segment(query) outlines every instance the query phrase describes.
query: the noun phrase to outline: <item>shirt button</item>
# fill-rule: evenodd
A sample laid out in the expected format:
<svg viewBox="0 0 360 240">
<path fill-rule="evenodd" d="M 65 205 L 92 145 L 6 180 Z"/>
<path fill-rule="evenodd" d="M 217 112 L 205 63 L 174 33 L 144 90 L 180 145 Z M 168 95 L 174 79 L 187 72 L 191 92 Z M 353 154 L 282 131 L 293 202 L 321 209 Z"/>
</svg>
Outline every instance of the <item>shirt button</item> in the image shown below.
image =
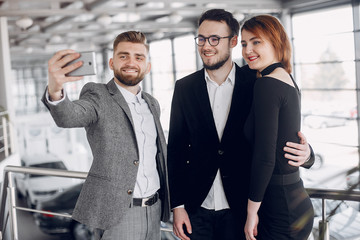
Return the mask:
<svg viewBox="0 0 360 240">
<path fill-rule="evenodd" d="M 131 195 L 133 192 L 134 191 L 130 189 L 127 191 L 128 195 Z"/>
<path fill-rule="evenodd" d="M 136 166 L 140 165 L 139 164 L 139 161 L 138 160 L 134 160 L 133 164 Z"/>
<path fill-rule="evenodd" d="M 221 155 L 225 154 L 224 153 L 224 151 L 222 150 L 218 150 L 218 154 Z"/>
</svg>

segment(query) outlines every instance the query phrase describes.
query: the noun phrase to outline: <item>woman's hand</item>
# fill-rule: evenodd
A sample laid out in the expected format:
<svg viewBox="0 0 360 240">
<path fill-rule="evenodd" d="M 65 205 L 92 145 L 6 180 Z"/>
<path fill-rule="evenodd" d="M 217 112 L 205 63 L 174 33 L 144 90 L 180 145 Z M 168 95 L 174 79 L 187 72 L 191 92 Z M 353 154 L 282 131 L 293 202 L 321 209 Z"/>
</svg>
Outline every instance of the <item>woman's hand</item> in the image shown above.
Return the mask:
<svg viewBox="0 0 360 240">
<path fill-rule="evenodd" d="M 259 220 L 257 214 L 253 215 L 249 215 L 248 213 L 247 219 L 244 230 L 245 232 L 246 240 L 256 240 L 255 236 L 257 236 L 257 228 Z"/>
</svg>

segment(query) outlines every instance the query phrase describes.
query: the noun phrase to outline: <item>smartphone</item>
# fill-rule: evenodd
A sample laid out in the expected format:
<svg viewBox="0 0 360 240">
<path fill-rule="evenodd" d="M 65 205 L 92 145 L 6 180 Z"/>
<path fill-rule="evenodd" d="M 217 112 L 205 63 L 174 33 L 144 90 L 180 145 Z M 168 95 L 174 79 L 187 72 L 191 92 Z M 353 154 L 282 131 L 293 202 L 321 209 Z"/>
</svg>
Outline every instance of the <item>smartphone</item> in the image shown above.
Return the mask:
<svg viewBox="0 0 360 240">
<path fill-rule="evenodd" d="M 96 61 L 96 59 L 95 52 L 80 52 L 80 57 L 68 63 L 66 66 L 70 65 L 76 62 L 81 61 L 83 62 L 83 65 L 79 68 L 65 75 L 68 76 L 78 76 L 95 75 L 97 74 Z"/>
</svg>

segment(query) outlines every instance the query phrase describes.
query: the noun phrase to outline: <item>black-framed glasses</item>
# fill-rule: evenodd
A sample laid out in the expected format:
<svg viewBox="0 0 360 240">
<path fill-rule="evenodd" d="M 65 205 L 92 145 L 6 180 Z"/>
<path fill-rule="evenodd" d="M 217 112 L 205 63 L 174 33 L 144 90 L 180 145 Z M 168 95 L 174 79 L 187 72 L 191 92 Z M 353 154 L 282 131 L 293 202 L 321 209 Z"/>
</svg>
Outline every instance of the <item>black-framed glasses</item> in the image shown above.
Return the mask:
<svg viewBox="0 0 360 240">
<path fill-rule="evenodd" d="M 199 36 L 194 38 L 197 45 L 200 46 L 204 46 L 206 42 L 207 39 L 208 41 L 208 43 L 212 46 L 217 46 L 219 44 L 220 40 L 220 39 L 227 38 L 232 38 L 233 36 L 231 35 L 229 36 L 224 37 L 214 36 L 207 37 Z"/>
</svg>

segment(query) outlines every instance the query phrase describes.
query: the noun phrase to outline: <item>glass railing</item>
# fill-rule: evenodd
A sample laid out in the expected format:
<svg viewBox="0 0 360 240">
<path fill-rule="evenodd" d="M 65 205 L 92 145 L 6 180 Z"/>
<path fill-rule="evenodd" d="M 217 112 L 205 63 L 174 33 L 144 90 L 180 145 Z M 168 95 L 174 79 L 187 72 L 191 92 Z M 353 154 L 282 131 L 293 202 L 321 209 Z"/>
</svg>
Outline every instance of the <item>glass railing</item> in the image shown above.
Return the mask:
<svg viewBox="0 0 360 240">
<path fill-rule="evenodd" d="M 315 213 L 315 219 L 312 234 L 308 240 L 360 239 L 360 191 L 353 188 L 346 190 L 334 190 L 326 189 L 306 188 L 313 202 Z M 21 207 L 16 204 L 16 185 L 14 182 L 16 174 L 34 174 L 46 176 L 50 176 L 81 179 L 86 179 L 88 172 L 82 172 L 43 168 L 24 167 L 14 166 L 6 166 L 4 170 L 4 177 L 2 187 L 0 207 L 0 240 L 18 240 L 18 232 L 17 211 L 26 211 L 46 215 L 56 216 L 64 218 L 71 218 L 71 214 L 63 212 L 59 213 L 51 211 L 45 211 L 39 207 L 35 209 L 31 208 Z M 172 238 L 165 239 L 176 239 L 172 232 L 171 224 L 162 224 L 162 233 L 171 234 Z M 7 239 L 3 234 L 7 228 Z"/>
<path fill-rule="evenodd" d="M 48 211 L 43 211 L 45 210 L 18 206 L 16 202 L 16 186 L 15 182 L 16 174 L 27 174 L 58 177 L 80 179 L 86 179 L 88 173 L 86 172 L 70 171 L 57 169 L 41 168 L 28 167 L 10 166 L 6 166 L 4 169 L 4 177 L 1 190 L 0 215 L 0 240 L 19 240 L 18 232 L 19 228 L 17 218 L 17 211 L 22 211 L 31 212 L 35 214 L 41 214 L 47 216 L 57 216 L 61 218 L 72 218 L 71 213 Z M 171 226 L 167 223 L 162 223 L 161 226 L 162 235 L 166 235 L 170 234 L 173 235 Z M 166 238 L 169 239 L 176 239 L 175 238 Z M 7 233 L 5 237 L 5 233 Z"/>
</svg>

